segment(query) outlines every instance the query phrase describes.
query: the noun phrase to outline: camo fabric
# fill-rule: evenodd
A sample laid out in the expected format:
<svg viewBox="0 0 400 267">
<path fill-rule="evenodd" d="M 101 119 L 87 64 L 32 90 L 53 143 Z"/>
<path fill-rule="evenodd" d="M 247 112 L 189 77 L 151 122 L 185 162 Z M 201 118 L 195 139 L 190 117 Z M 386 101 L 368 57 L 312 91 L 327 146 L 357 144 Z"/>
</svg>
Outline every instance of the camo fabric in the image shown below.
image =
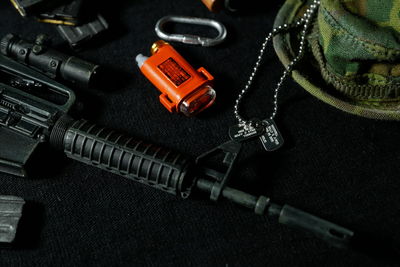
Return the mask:
<svg viewBox="0 0 400 267">
<path fill-rule="evenodd" d="M 393 119 L 400 120 L 400 0 L 322 0 L 312 29 L 307 36 L 309 43 L 310 51 L 304 60 L 315 63 L 315 70 L 300 67 L 291 74 L 299 84 L 312 94 L 327 103 L 347 112 L 366 117 L 378 119 Z M 282 62 L 287 65 L 296 53 L 300 30 L 276 37 L 274 41 L 274 46 L 277 53 Z M 304 13 L 311 0 L 287 0 L 275 20 L 275 26 L 291 22 Z"/>
<path fill-rule="evenodd" d="M 371 92 L 371 94 L 352 92 L 354 97 L 365 98 L 398 98 L 399 94 L 395 88 L 400 86 L 400 36 L 399 32 L 400 26 L 400 1 L 380 0 L 322 0 L 318 16 L 319 40 L 326 63 L 327 71 L 343 79 L 348 83 L 363 85 L 370 85 L 383 88 L 377 92 Z M 389 91 L 386 86 L 391 86 Z"/>
</svg>

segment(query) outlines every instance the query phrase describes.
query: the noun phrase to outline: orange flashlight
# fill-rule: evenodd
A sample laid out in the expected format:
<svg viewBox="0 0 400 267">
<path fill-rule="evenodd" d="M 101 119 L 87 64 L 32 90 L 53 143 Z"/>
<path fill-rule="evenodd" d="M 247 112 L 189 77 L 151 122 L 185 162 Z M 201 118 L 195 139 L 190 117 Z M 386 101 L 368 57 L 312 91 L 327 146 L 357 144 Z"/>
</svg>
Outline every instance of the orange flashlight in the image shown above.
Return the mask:
<svg viewBox="0 0 400 267">
<path fill-rule="evenodd" d="M 217 12 L 221 10 L 223 6 L 223 0 L 202 0 L 202 1 L 210 11 L 215 12 Z"/>
<path fill-rule="evenodd" d="M 151 48 L 152 56 L 148 57 L 139 54 L 136 58 L 137 64 L 141 71 L 162 93 L 159 98 L 161 103 L 171 112 L 180 112 L 187 116 L 192 116 L 200 112 L 213 104 L 216 94 L 212 87 L 213 77 L 202 67 L 196 70 L 167 42 L 161 40 L 154 43 Z"/>
</svg>

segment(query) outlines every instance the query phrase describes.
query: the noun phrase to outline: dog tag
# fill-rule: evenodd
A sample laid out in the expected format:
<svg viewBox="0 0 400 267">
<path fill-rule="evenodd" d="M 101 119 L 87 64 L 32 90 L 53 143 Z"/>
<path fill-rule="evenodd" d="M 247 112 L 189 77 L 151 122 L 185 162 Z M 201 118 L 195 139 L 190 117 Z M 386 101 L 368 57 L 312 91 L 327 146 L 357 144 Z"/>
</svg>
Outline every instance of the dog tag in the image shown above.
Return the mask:
<svg viewBox="0 0 400 267">
<path fill-rule="evenodd" d="M 241 123 L 230 127 L 229 132 L 230 139 L 240 142 L 256 137 L 257 137 L 263 134 L 265 130 L 265 128 L 263 124 L 260 120 L 256 119 L 254 119 L 247 123 Z"/>
<path fill-rule="evenodd" d="M 282 146 L 284 142 L 283 138 L 278 129 L 274 121 L 270 119 L 267 119 L 262 121 L 264 128 L 264 133 L 258 138 L 260 139 L 262 144 L 266 151 L 272 151 L 276 150 Z"/>
</svg>

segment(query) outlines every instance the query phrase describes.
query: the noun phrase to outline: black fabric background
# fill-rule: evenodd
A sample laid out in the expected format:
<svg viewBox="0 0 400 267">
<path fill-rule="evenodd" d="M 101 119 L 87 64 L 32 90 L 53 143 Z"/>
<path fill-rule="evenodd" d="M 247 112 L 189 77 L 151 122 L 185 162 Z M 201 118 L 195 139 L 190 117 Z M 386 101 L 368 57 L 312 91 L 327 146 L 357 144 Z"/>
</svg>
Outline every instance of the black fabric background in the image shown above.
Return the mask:
<svg viewBox="0 0 400 267">
<path fill-rule="evenodd" d="M 281 91 L 277 122 L 286 142 L 284 148 L 272 153 L 264 152 L 258 140 L 246 143 L 239 167 L 231 181 L 231 185 L 255 194 L 265 194 L 278 203 L 286 203 L 327 219 L 354 230 L 368 238 L 361 249 L 342 250 L 334 248 L 308 234 L 282 226 L 272 219 L 258 216 L 229 202 L 211 203 L 206 196 L 183 200 L 80 163 L 71 161 L 56 153 L 40 157 L 46 167 L 37 166 L 32 177 L 26 179 L 0 174 L 0 193 L 20 196 L 29 201 L 16 249 L 0 250 L 0 266 L 301 266 L 395 266 L 400 257 L 396 249 L 400 238 L 399 227 L 400 203 L 399 155 L 400 125 L 396 122 L 375 121 L 343 113 L 315 99 L 290 79 Z M 151 1 L 137 0 L 95 4 L 110 23 L 110 32 L 103 40 L 77 53 L 81 57 L 113 69 L 119 73 L 108 77 L 116 83 L 107 90 L 78 91 L 80 110 L 74 114 L 126 132 L 135 136 L 179 151 L 194 157 L 229 139 L 226 130 L 234 123 L 233 108 L 235 98 L 245 83 L 255 62 L 261 43 L 270 29 L 282 1 L 268 1 L 268 7 L 255 6 L 251 12 L 235 16 L 226 12 L 212 14 L 197 0 Z M 228 29 L 228 39 L 223 45 L 211 48 L 174 44 L 175 48 L 195 67 L 203 66 L 216 77 L 217 102 L 214 107 L 195 118 L 169 114 L 158 101 L 158 92 L 140 73 L 135 64 L 135 56 L 139 53 L 149 54 L 150 45 L 158 39 L 154 32 L 154 25 L 160 17 L 172 14 L 214 18 L 224 23 Z M 255 86 L 244 102 L 243 109 L 248 117 L 266 117 L 272 110 L 272 91 L 282 72 L 282 67 L 271 48 L 266 56 Z M 73 54 L 61 39 L 54 27 L 21 18 L 8 1 L 0 1 L 0 35 L 12 32 L 32 40 L 37 33 L 46 33 L 53 37 L 55 46 Z M 192 30 L 181 25 L 180 30 Z"/>
</svg>

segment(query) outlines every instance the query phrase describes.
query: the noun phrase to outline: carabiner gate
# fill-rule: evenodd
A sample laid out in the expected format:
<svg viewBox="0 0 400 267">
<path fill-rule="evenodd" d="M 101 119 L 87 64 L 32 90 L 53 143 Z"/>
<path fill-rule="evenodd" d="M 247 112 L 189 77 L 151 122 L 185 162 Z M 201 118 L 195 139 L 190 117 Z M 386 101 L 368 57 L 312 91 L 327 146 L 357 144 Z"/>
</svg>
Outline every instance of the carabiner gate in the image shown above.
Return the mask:
<svg viewBox="0 0 400 267">
<path fill-rule="evenodd" d="M 219 22 L 215 20 L 195 17 L 177 16 L 165 16 L 158 21 L 155 27 L 156 34 L 162 39 L 169 41 L 181 42 L 187 44 L 206 46 L 214 46 L 223 42 L 226 38 L 227 32 L 225 26 Z M 187 34 L 170 34 L 165 32 L 163 28 L 168 22 L 173 22 L 187 24 L 202 25 L 212 27 L 216 29 L 219 33 L 217 37 L 213 38 L 203 37 L 195 35 Z"/>
</svg>

